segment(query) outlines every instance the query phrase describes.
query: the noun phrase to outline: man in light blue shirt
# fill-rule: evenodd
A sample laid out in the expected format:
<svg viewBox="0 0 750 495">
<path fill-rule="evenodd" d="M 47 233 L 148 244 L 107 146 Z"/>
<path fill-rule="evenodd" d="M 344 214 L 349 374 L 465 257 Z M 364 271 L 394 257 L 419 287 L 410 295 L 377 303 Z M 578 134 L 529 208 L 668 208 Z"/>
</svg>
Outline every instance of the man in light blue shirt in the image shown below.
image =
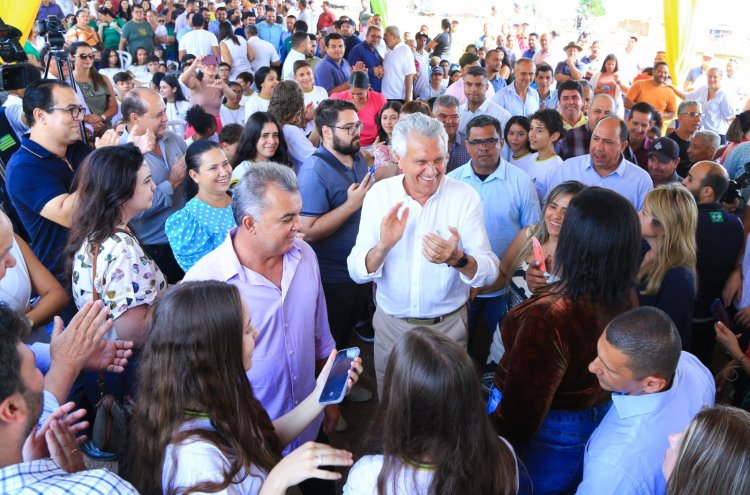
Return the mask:
<svg viewBox="0 0 750 495">
<path fill-rule="evenodd" d="M 538 92 L 530 86 L 534 79 L 535 75 L 535 65 L 533 60 L 522 58 L 517 61 L 514 72 L 515 79 L 512 84 L 500 89 L 492 98 L 492 102 L 497 104 L 505 109 L 513 116 L 517 115 L 530 116 L 538 110 L 540 104 Z"/>
<path fill-rule="evenodd" d="M 605 117 L 599 121 L 592 135 L 589 154 L 571 158 L 565 161 L 548 175 L 548 191 L 564 181 L 576 180 L 590 186 L 597 186 L 612 190 L 624 196 L 640 211 L 646 194 L 653 188 L 653 183 L 648 173 L 637 165 L 628 161 L 622 156 L 622 152 L 628 144 L 627 140 L 628 132 L 626 124 L 617 117 Z"/>
<path fill-rule="evenodd" d="M 681 351 L 681 339 L 675 326 L 667 314 L 656 308 L 644 306 L 622 314 L 611 321 L 599 339 L 597 346 L 597 357 L 589 366 L 589 370 L 596 375 L 602 388 L 613 391 L 612 397 L 613 405 L 591 437 L 586 447 L 583 479 L 576 494 L 659 495 L 666 491 L 666 480 L 662 472 L 662 462 L 669 443 L 667 436 L 684 430 L 695 415 L 705 406 L 714 405 L 715 386 L 712 374 L 694 355 Z"/>
<path fill-rule="evenodd" d="M 471 161 L 449 173 L 448 177 L 467 183 L 478 192 L 484 207 L 484 223 L 492 250 L 501 260 L 509 245 L 522 228 L 540 221 L 541 214 L 537 195 L 531 179 L 526 173 L 502 159 L 500 155 L 503 144 L 501 123 L 491 115 L 479 115 L 468 121 L 466 142 Z M 494 331 L 507 310 L 507 296 L 505 288 L 478 295 L 471 303 L 469 309 L 469 343 L 477 325 L 480 314 L 484 313 L 484 319 L 488 329 Z"/>
<path fill-rule="evenodd" d="M 461 104 L 459 108 L 459 133 L 466 135 L 466 129 L 468 122 L 478 115 L 488 115 L 498 120 L 501 126 L 501 130 L 504 129 L 511 116 L 505 109 L 487 99 L 486 94 L 489 85 L 486 71 L 482 67 L 476 66 L 468 68 L 462 77 L 464 81 L 464 93 L 466 97 L 466 103 Z"/>
<path fill-rule="evenodd" d="M 282 45 L 282 36 L 285 31 L 283 27 L 280 24 L 276 23 L 276 12 L 274 8 L 269 5 L 266 9 L 266 21 L 257 23 L 256 25 L 259 38 L 272 44 L 278 53 L 281 53 Z"/>
</svg>

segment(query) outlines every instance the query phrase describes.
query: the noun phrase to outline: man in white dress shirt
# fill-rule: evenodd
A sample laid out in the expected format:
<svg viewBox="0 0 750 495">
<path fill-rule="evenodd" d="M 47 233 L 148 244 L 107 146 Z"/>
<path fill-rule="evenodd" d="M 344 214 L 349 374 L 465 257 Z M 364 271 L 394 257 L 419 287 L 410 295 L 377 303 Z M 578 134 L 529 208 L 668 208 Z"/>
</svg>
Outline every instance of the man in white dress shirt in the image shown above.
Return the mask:
<svg viewBox="0 0 750 495">
<path fill-rule="evenodd" d="M 427 326 L 452 338 L 465 347 L 467 343 L 467 329 L 468 319 L 466 305 L 471 287 L 482 287 L 491 283 L 497 278 L 499 261 L 491 249 L 485 227 L 482 202 L 477 192 L 469 185 L 445 176 L 448 137 L 440 121 L 421 114 L 405 116 L 396 126 L 392 136 L 392 148 L 403 174 L 377 182 L 365 198 L 356 243 L 347 261 L 350 276 L 356 283 L 377 282 L 377 308 L 373 321 L 375 332 L 374 362 L 379 393 L 382 388 L 387 359 L 394 344 L 400 335 L 418 326 Z"/>
<path fill-rule="evenodd" d="M 413 100 L 413 81 L 417 72 L 412 49 L 402 41 L 399 29 L 395 26 L 388 26 L 385 31 L 384 38 L 386 44 L 390 51 L 384 56 L 383 67 L 384 73 L 382 81 L 382 94 L 389 100 L 398 100 L 406 102 Z"/>
<path fill-rule="evenodd" d="M 467 101 L 459 107 L 459 114 L 460 118 L 459 127 L 459 132 L 466 136 L 466 128 L 470 120 L 476 116 L 481 115 L 488 115 L 493 117 L 500 122 L 503 130 L 511 117 L 511 114 L 503 108 L 486 98 L 486 93 L 489 83 L 486 71 L 481 67 L 470 67 L 463 76 L 464 84 L 464 91 Z"/>
</svg>

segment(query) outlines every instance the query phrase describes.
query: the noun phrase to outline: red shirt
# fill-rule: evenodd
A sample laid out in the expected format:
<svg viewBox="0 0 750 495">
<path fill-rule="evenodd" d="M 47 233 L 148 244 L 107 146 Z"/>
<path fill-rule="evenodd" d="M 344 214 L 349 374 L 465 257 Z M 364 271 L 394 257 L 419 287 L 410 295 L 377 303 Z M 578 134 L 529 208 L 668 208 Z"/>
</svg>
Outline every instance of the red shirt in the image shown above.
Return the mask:
<svg viewBox="0 0 750 495">
<path fill-rule="evenodd" d="M 378 113 L 387 101 L 383 95 L 370 89 L 368 92 L 368 100 L 364 107 L 357 112 L 360 120 L 364 125 L 360 137 L 361 146 L 365 147 L 373 144 L 377 138 L 377 133 L 376 118 Z M 342 92 L 334 93 L 330 95 L 330 99 L 339 99 L 347 101 L 352 101 L 350 89 Z"/>
<path fill-rule="evenodd" d="M 317 23 L 317 31 L 319 32 L 323 29 L 332 26 L 336 19 L 332 12 L 323 12 L 325 13 L 320 14 Z"/>
</svg>

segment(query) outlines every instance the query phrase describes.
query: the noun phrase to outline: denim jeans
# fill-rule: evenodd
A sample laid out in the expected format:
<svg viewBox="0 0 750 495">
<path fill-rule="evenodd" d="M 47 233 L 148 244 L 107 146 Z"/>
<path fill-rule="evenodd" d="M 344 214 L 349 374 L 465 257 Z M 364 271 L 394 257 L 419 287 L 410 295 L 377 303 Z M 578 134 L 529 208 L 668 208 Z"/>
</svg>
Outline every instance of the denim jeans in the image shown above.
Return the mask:
<svg viewBox="0 0 750 495">
<path fill-rule="evenodd" d="M 469 326 L 468 330 L 469 334 L 469 340 L 468 349 L 472 348 L 474 336 L 476 335 L 480 317 L 482 317 L 491 337 L 498 327 L 507 311 L 508 297 L 507 293 L 498 296 L 485 298 L 477 297 L 469 303 L 468 316 Z"/>
<path fill-rule="evenodd" d="M 611 405 L 611 401 L 585 411 L 571 412 L 550 409 L 540 429 L 531 439 L 527 447 L 518 449 L 517 453 L 523 464 L 521 468 L 521 487 L 519 494 L 549 495 L 574 493 L 582 478 L 584 450 L 588 440 L 605 415 Z"/>
</svg>

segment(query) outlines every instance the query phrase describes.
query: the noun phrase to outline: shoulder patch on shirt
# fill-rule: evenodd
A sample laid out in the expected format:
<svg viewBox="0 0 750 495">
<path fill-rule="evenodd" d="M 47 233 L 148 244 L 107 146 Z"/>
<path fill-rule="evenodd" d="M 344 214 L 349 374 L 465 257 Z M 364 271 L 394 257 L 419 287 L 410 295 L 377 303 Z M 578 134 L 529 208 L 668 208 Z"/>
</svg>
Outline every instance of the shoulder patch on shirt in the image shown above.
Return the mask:
<svg viewBox="0 0 750 495">
<path fill-rule="evenodd" d="M 724 216 L 722 211 L 711 211 L 710 213 L 709 211 L 710 218 L 713 223 L 717 223 L 724 222 Z"/>
</svg>

